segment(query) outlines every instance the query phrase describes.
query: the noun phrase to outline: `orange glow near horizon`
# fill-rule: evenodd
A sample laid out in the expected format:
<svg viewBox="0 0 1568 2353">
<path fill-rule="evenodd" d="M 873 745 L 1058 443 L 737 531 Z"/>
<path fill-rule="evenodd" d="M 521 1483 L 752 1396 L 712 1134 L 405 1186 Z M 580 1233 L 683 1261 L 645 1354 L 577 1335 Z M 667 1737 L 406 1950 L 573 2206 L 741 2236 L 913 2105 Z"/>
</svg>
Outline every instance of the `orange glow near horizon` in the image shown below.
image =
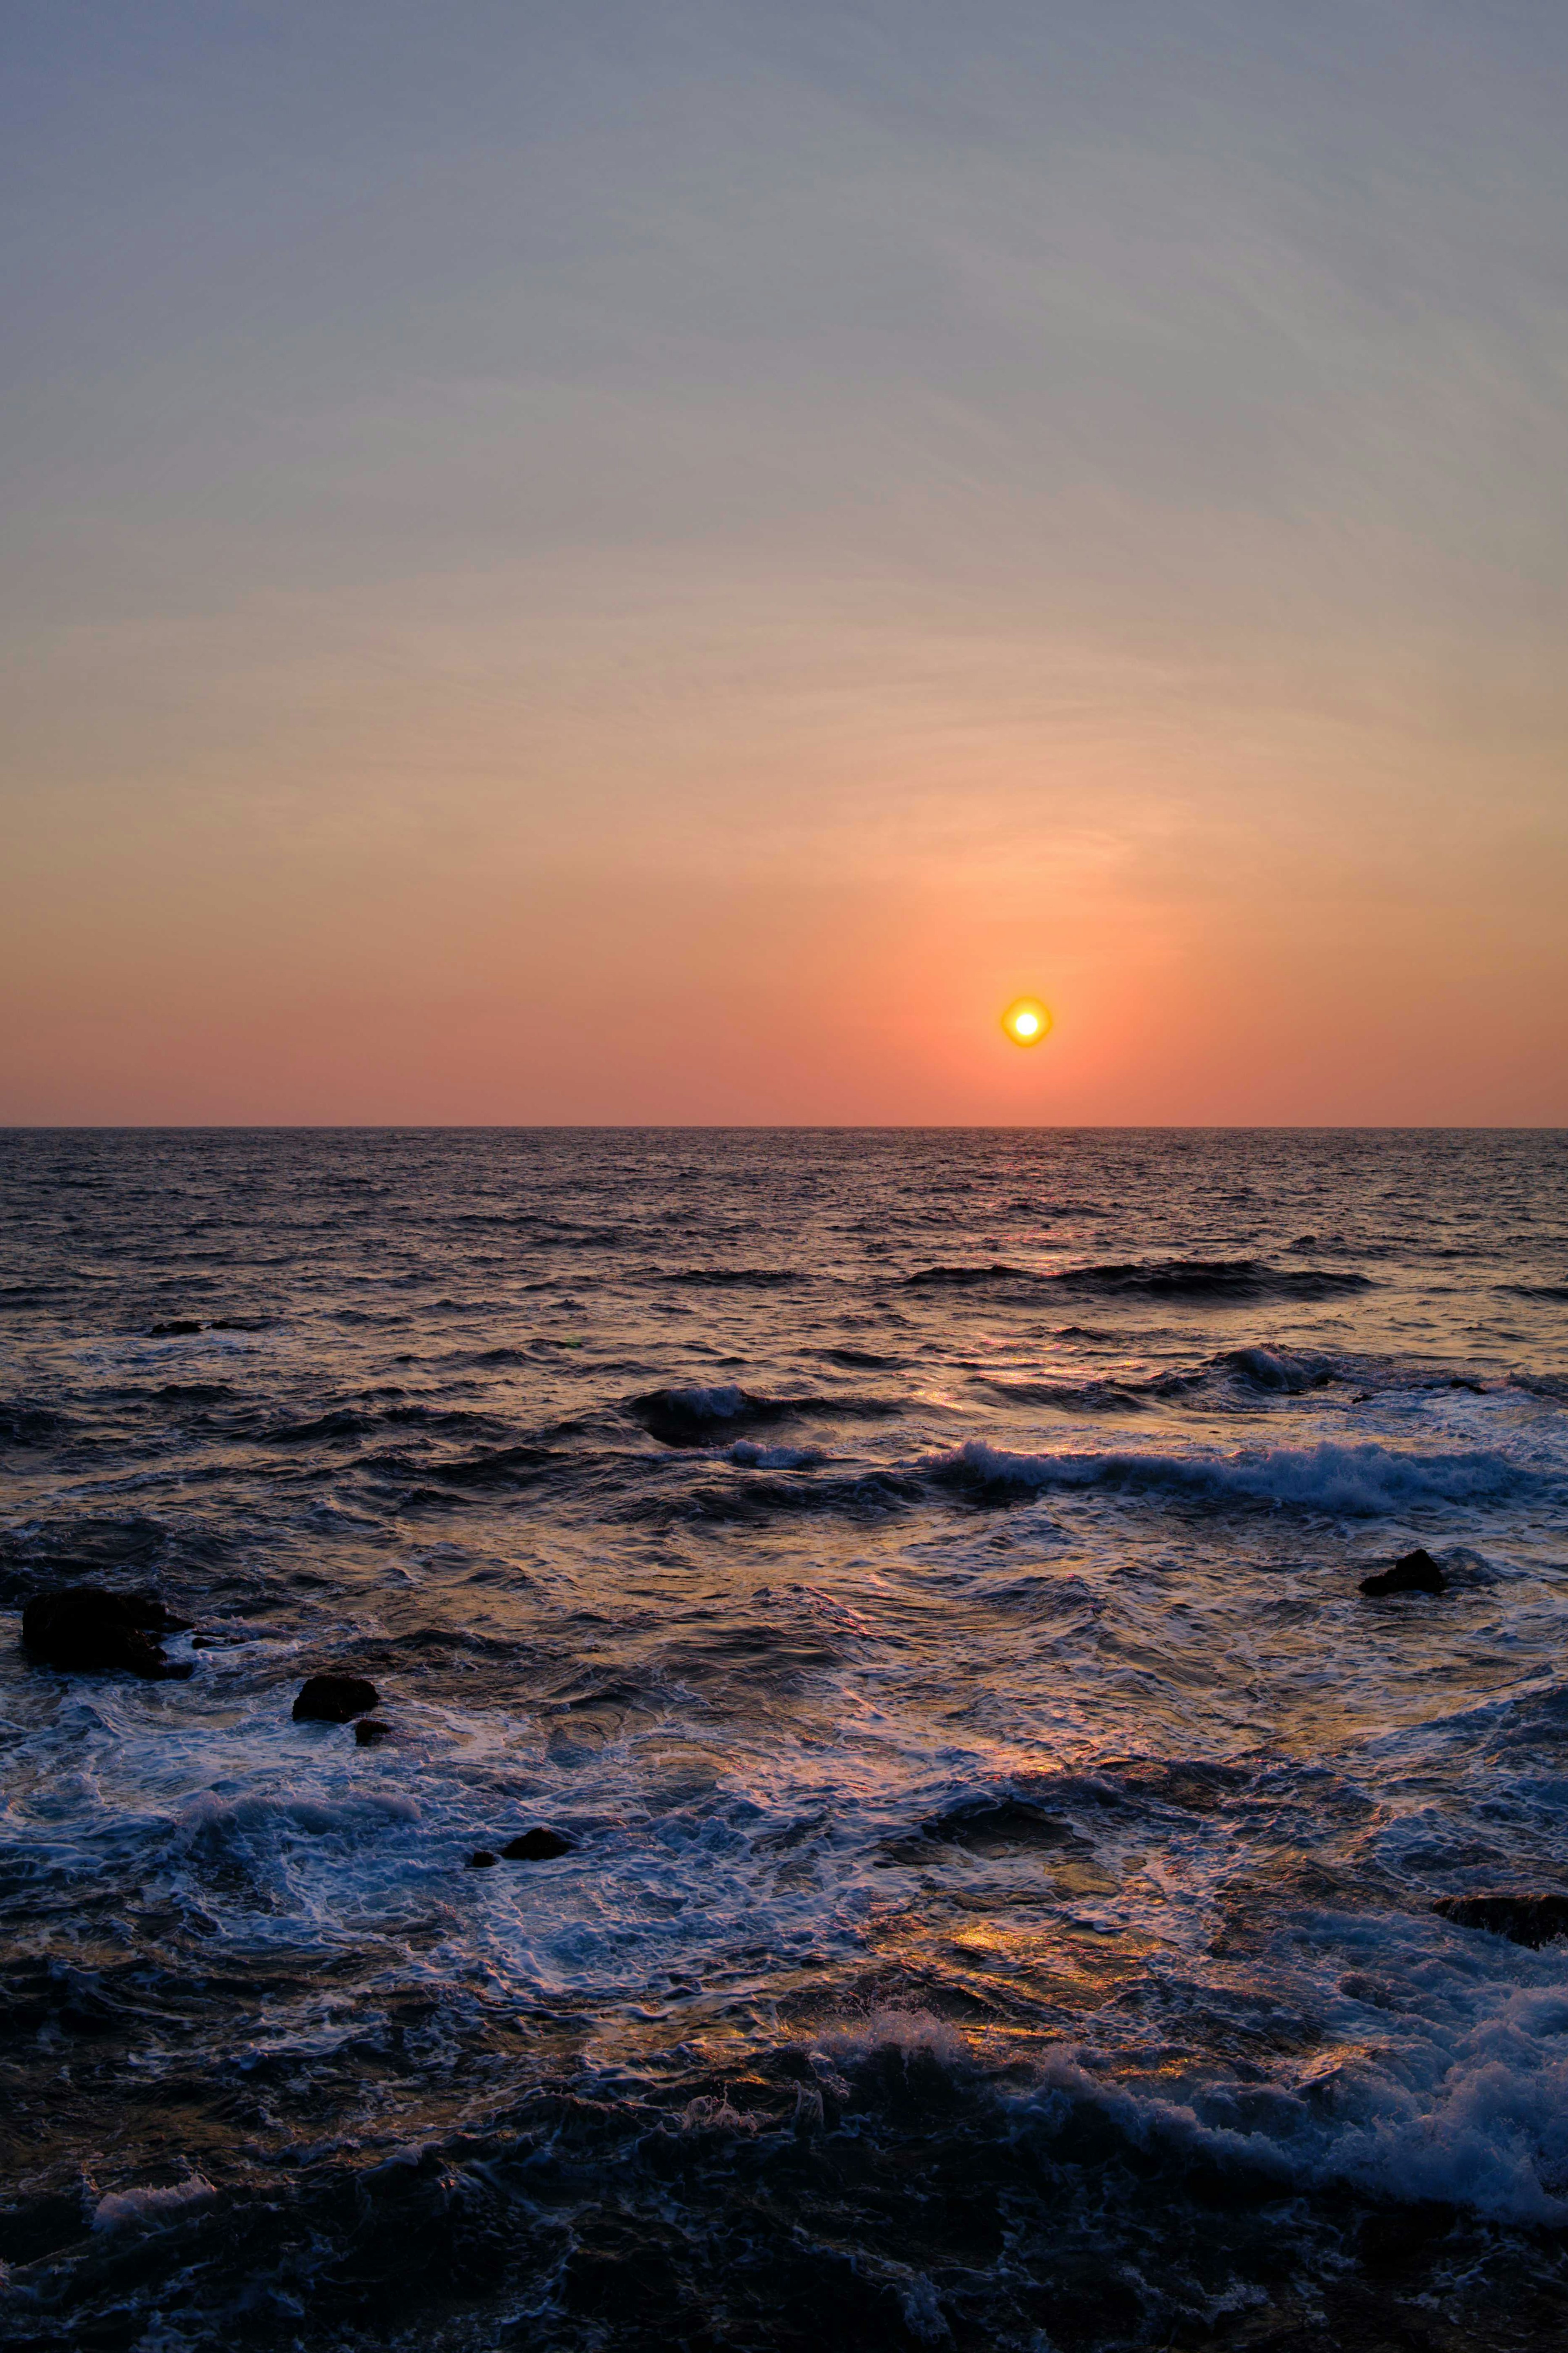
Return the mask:
<svg viewBox="0 0 1568 2353">
<path fill-rule="evenodd" d="M 1021 998 L 1011 1005 L 1002 1018 L 1002 1026 L 1014 1043 L 1021 1047 L 1034 1047 L 1041 1042 L 1052 1029 L 1052 1018 L 1047 1008 L 1036 998 Z"/>
</svg>

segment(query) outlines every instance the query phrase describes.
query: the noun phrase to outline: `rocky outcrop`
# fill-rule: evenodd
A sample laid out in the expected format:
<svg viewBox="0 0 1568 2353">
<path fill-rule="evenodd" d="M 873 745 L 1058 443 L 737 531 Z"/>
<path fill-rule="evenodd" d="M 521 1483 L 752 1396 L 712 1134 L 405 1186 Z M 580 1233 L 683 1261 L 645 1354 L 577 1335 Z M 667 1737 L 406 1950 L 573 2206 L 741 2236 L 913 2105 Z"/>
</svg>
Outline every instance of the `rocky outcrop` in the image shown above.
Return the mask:
<svg viewBox="0 0 1568 2353">
<path fill-rule="evenodd" d="M 148 1680 L 188 1678 L 195 1672 L 192 1662 L 167 1661 L 157 1637 L 187 1630 L 190 1623 L 173 1615 L 155 1597 L 143 1593 L 122 1595 L 90 1587 L 77 1587 L 37 1596 L 25 1606 L 22 1641 L 34 1661 L 68 1672 L 123 1670 Z"/>
<path fill-rule="evenodd" d="M 1434 1911 L 1458 1925 L 1499 1935 L 1525 1947 L 1539 1947 L 1568 1933 L 1568 1894 L 1558 1893 L 1496 1894 L 1441 1898 L 1433 1905 Z"/>
<path fill-rule="evenodd" d="M 315 1721 L 342 1724 L 370 1715 L 379 1704 L 376 1688 L 366 1680 L 348 1674 L 328 1673 L 309 1677 L 296 1699 L 291 1712 L 294 1722 Z"/>
<path fill-rule="evenodd" d="M 1426 1550 L 1419 1548 L 1397 1559 L 1389 1570 L 1361 1579 L 1360 1589 L 1365 1595 L 1375 1597 L 1412 1592 L 1438 1593 L 1446 1589 L 1446 1580 L 1437 1564 Z"/>
<path fill-rule="evenodd" d="M 500 1850 L 504 1859 L 532 1861 L 552 1859 L 574 1851 L 573 1842 L 555 1831 L 541 1827 L 535 1827 L 511 1839 Z"/>
</svg>

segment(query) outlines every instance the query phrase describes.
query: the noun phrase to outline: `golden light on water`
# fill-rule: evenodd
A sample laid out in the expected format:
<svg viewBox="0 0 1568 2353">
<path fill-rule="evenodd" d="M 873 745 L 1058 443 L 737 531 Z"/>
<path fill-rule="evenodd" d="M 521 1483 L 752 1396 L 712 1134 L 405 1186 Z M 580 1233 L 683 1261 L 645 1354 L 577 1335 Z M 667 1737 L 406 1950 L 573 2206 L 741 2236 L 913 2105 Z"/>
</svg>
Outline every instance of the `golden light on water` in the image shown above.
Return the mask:
<svg viewBox="0 0 1568 2353">
<path fill-rule="evenodd" d="M 1002 1027 L 1012 1040 L 1019 1046 L 1027 1047 L 1038 1044 L 1052 1028 L 1052 1018 L 1047 1008 L 1037 999 L 1022 997 L 1010 1006 L 1002 1018 Z"/>
</svg>

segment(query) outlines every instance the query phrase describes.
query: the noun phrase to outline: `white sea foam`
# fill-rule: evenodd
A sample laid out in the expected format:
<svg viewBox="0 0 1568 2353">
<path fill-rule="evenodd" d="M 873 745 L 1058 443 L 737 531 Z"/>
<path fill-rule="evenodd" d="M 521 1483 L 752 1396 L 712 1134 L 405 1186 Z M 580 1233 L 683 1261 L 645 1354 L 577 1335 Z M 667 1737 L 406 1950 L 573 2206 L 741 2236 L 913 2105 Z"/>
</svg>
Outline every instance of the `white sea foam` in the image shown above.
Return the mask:
<svg viewBox="0 0 1568 2353">
<path fill-rule="evenodd" d="M 1307 2189 L 1341 2185 L 1384 2199 L 1451 2202 L 1493 2221 L 1539 2225 L 1568 2222 L 1568 1987 L 1465 1986 L 1456 1972 L 1426 2012 L 1369 2042 L 1327 2046 L 1297 2071 L 1266 2085 L 1206 2083 L 1184 2099 L 1109 2079 L 1080 2050 L 1064 2048 L 1046 2063 L 1041 2084 L 1018 2101 L 1019 2127 L 1026 2138 L 1042 2127 L 1051 2136 L 1080 2103 L 1101 2111 L 1134 2146 L 1184 2150 Z M 1428 1995 L 1446 1974 L 1427 1966 Z M 1461 2010 L 1458 2028 L 1444 2015 Z"/>
<path fill-rule="evenodd" d="M 881 2049 L 895 2049 L 906 2063 L 919 2054 L 931 2057 L 949 2066 L 957 2066 L 970 2059 L 969 2048 L 961 2031 L 949 2021 L 918 2007 L 883 2006 L 860 2020 L 845 2021 L 821 2040 L 824 2053 L 840 2063 Z"/>
<path fill-rule="evenodd" d="M 175 2185 L 140 2187 L 107 2195 L 97 2204 L 92 2221 L 93 2230 L 103 2232 L 133 2224 L 153 2225 L 176 2220 L 191 2210 L 205 2205 L 216 2195 L 212 2184 L 198 2173 Z"/>
<path fill-rule="evenodd" d="M 749 1402 L 746 1392 L 737 1385 L 729 1384 L 710 1387 L 695 1386 L 673 1388 L 664 1392 L 664 1400 L 670 1407 L 698 1420 L 709 1419 L 719 1420 L 734 1419 L 745 1410 Z"/>
</svg>

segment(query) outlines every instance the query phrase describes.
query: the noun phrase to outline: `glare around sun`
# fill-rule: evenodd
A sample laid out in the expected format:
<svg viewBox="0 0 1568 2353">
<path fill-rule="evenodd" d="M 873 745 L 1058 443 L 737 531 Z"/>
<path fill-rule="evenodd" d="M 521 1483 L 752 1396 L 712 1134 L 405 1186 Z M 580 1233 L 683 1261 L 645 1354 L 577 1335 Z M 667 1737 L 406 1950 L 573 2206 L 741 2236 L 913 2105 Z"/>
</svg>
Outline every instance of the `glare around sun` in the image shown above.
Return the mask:
<svg viewBox="0 0 1568 2353">
<path fill-rule="evenodd" d="M 1002 1027 L 1013 1042 L 1023 1047 L 1033 1046 L 1040 1042 L 1051 1028 L 1051 1017 L 1047 1009 L 1037 1000 L 1022 999 L 1015 1002 L 1002 1017 Z"/>
</svg>

